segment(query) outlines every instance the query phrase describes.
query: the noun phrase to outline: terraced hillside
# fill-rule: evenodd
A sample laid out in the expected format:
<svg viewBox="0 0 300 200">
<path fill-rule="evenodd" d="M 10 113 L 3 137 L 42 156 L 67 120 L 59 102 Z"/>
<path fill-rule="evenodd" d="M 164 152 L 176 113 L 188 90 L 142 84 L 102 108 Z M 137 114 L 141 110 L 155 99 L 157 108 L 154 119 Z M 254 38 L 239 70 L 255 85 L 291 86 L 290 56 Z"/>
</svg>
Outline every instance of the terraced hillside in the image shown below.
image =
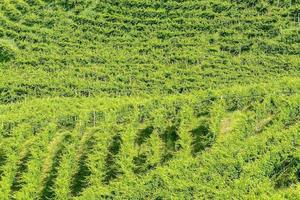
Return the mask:
<svg viewBox="0 0 300 200">
<path fill-rule="evenodd" d="M 299 167 L 300 161 L 299 146 L 300 86 L 298 82 L 286 82 L 285 87 L 273 85 L 272 94 L 266 94 L 266 90 L 255 87 L 216 92 L 212 94 L 204 93 L 148 99 L 123 97 L 116 99 L 104 98 L 78 99 L 60 98 L 37 100 L 1 107 L 0 121 L 2 121 L 0 146 L 1 154 L 1 198 L 6 199 L 147 199 L 202 199 L 206 198 L 225 199 L 232 197 L 239 199 L 269 198 L 274 199 L 297 199 L 299 195 Z M 252 98 L 243 98 L 244 94 L 252 94 Z M 219 95 L 227 92 L 226 96 Z"/>
<path fill-rule="evenodd" d="M 170 1 L 126 0 L 117 1 L 113 0 L 67 0 L 44 1 L 40 0 L 1 0 L 0 8 L 1 68 L 0 76 L 1 90 L 1 103 L 20 101 L 27 97 L 60 96 L 74 97 L 103 95 L 108 96 L 154 94 L 169 94 L 184 93 L 196 90 L 225 87 L 240 84 L 246 85 L 251 83 L 266 82 L 284 77 L 299 77 L 300 53 L 299 15 L 300 5 L 299 0 L 272 1 L 260 0 L 236 1 L 186 1 L 174 0 Z"/>
<path fill-rule="evenodd" d="M 83 200 L 116 199 L 300 199 L 300 0 L 294 0 L 151 0 L 0 0 L 0 200 L 65 199 Z"/>
</svg>

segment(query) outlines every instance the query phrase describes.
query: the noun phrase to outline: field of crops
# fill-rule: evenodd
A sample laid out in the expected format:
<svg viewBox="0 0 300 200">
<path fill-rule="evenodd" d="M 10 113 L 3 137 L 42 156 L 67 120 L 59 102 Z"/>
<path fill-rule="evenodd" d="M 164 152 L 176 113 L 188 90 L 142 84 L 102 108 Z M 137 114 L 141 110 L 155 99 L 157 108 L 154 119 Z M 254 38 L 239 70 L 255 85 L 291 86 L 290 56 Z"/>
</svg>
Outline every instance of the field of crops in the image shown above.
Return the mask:
<svg viewBox="0 0 300 200">
<path fill-rule="evenodd" d="M 300 199 L 300 0 L 87 0 L 0 0 L 0 200 L 57 199 L 61 200 L 138 199 Z"/>
</svg>

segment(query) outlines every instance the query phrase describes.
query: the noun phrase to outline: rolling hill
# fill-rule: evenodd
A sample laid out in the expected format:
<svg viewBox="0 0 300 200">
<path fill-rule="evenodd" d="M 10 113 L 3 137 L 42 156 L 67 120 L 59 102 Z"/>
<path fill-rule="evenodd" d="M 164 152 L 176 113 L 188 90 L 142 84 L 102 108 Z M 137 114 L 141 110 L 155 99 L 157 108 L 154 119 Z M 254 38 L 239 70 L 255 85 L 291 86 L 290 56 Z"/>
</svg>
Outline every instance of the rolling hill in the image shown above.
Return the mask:
<svg viewBox="0 0 300 200">
<path fill-rule="evenodd" d="M 12 0 L 0 0 L 0 199 L 96 199 L 300 199 L 300 0 L 294 0 L 202 0 Z"/>
</svg>

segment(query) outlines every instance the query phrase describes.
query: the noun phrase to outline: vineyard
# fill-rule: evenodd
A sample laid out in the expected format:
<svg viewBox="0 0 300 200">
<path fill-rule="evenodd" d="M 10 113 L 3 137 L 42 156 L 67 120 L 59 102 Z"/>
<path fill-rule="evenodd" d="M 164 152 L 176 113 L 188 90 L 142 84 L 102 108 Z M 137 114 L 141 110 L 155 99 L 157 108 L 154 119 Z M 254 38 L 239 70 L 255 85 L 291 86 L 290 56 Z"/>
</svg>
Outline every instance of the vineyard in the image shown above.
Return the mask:
<svg viewBox="0 0 300 200">
<path fill-rule="evenodd" d="M 0 200 L 58 199 L 62 200 L 139 199 L 300 199 L 300 0 L 294 0 L 76 0 L 0 0 Z"/>
</svg>

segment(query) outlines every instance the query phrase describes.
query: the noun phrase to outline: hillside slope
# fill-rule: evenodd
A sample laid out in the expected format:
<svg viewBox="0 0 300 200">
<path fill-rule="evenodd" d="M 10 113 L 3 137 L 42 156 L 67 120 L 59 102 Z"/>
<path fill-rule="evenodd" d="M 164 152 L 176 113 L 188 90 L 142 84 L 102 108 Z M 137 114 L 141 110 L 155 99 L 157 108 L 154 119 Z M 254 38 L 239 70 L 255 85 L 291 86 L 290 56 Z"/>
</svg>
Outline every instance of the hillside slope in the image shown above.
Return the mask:
<svg viewBox="0 0 300 200">
<path fill-rule="evenodd" d="M 51 1 L 33 0 L 2 0 L 0 6 L 0 39 L 1 58 L 0 83 L 1 103 L 13 102 L 22 100 L 27 97 L 60 96 L 89 96 L 102 95 L 109 96 L 153 94 L 169 94 L 191 92 L 189 91 L 224 87 L 239 84 L 247 85 L 253 83 L 274 81 L 283 77 L 299 77 L 300 69 L 300 40 L 298 15 L 300 8 L 300 0 L 282 1 L 251 0 L 245 1 L 174 1 L 124 0 L 120 1 L 110 0 L 67 1 L 59 0 Z"/>
<path fill-rule="evenodd" d="M 0 0 L 0 200 L 21 199 L 97 200 L 104 199 L 300 199 L 300 0 L 225 0 L 47 0 Z"/>
</svg>

